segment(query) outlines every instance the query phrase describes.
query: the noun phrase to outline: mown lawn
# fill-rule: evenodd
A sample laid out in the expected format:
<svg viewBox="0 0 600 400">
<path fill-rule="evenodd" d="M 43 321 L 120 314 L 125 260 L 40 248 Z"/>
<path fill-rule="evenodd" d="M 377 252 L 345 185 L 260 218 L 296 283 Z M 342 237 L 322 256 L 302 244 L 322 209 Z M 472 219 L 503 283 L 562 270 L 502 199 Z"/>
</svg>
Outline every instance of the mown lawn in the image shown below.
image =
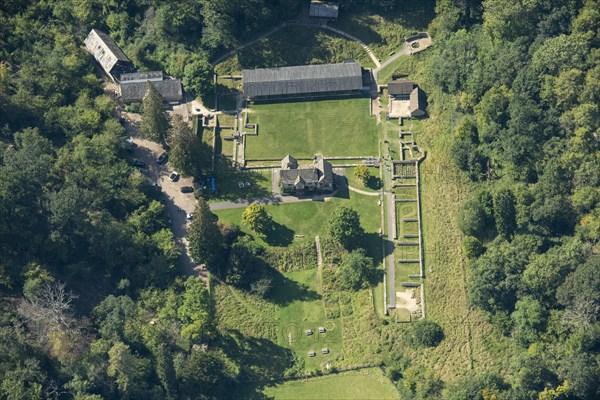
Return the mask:
<svg viewBox="0 0 600 400">
<path fill-rule="evenodd" d="M 259 124 L 259 136 L 248 136 L 246 143 L 246 159 L 282 159 L 287 153 L 297 157 L 311 157 L 318 152 L 327 156 L 377 156 L 378 130 L 375 119 L 369 115 L 370 99 L 361 97 L 344 99 L 286 102 L 263 104 L 254 104 L 250 105 L 249 122 Z"/>
<path fill-rule="evenodd" d="M 376 368 L 356 371 L 350 371 L 338 374 L 298 381 L 292 381 L 265 388 L 263 392 L 267 397 L 277 399 L 366 399 L 400 399 L 399 394 L 392 383 L 384 375 L 380 369 Z"/>
<path fill-rule="evenodd" d="M 277 334 L 278 344 L 282 346 L 291 348 L 299 356 L 304 358 L 305 366 L 311 369 L 316 369 L 339 356 L 342 350 L 341 335 L 341 324 L 339 319 L 327 319 L 321 299 L 320 280 L 316 269 L 311 269 L 295 272 L 285 273 L 281 282 L 277 282 L 272 295 L 273 301 L 282 305 L 278 314 L 271 320 L 278 328 Z M 330 354 L 322 354 L 322 347 L 328 347 Z M 327 331 L 323 333 L 318 333 L 318 327 L 326 327 Z M 308 337 L 305 333 L 305 329 L 311 329 L 314 333 Z M 309 350 L 317 352 L 315 357 L 308 357 Z"/>
<path fill-rule="evenodd" d="M 366 183 L 366 184 L 355 176 L 355 168 L 347 168 L 345 172 L 346 177 L 349 185 L 361 190 L 369 192 L 378 192 L 380 183 L 379 174 L 379 168 L 369 167 L 368 169 L 370 175 Z"/>
<path fill-rule="evenodd" d="M 265 206 L 267 213 L 271 215 L 274 223 L 274 229 L 266 235 L 256 235 L 245 226 L 241 224 L 241 218 L 244 208 L 227 209 L 215 211 L 220 222 L 231 225 L 235 224 L 240 225 L 243 232 L 254 236 L 256 240 L 264 245 L 283 246 L 305 241 L 313 241 L 316 235 L 324 236 L 326 232 L 326 224 L 330 214 L 336 208 L 342 205 L 352 207 L 359 213 L 362 226 L 366 233 L 365 242 L 370 256 L 380 263 L 381 258 L 381 239 L 378 233 L 380 226 L 380 209 L 378 205 L 378 197 L 368 196 L 345 191 L 325 201 L 311 201 Z"/>
</svg>

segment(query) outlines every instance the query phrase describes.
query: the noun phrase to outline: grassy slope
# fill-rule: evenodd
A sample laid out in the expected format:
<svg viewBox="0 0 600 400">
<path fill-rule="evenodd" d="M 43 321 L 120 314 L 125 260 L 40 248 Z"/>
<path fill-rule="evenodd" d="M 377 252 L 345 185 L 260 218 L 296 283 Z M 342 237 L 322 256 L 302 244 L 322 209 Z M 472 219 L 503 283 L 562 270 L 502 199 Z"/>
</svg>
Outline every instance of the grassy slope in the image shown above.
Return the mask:
<svg viewBox="0 0 600 400">
<path fill-rule="evenodd" d="M 275 399 L 366 399 L 400 399 L 399 395 L 393 385 L 383 374 L 379 369 L 374 368 L 365 370 L 344 372 L 339 374 L 299 381 L 293 381 L 280 384 L 273 387 L 269 387 L 264 390 L 264 394 Z"/>
<path fill-rule="evenodd" d="M 340 63 L 349 58 L 353 58 L 366 68 L 374 67 L 372 61 L 359 44 L 330 32 L 313 28 L 287 27 L 242 50 L 235 55 L 225 60 L 216 67 L 216 72 L 222 75 L 227 74 L 239 74 L 243 68 L 255 68 L 276 67 L 311 64 Z"/>
<path fill-rule="evenodd" d="M 377 140 L 378 136 L 375 118 L 369 116 L 369 98 L 353 98 L 349 99 L 326 100 L 269 104 L 255 104 L 250 107 L 251 112 L 249 116 L 250 122 L 259 124 L 259 135 L 255 137 L 247 137 L 246 159 L 269 158 L 281 159 L 288 153 L 296 157 L 311 157 L 316 153 L 321 153 L 327 156 L 377 156 Z"/>
<path fill-rule="evenodd" d="M 406 2 L 392 11 L 369 6 L 367 10 L 360 12 L 347 12 L 341 9 L 339 21 L 330 25 L 341 29 L 357 37 L 367 44 L 380 59 L 385 60 L 390 52 L 398 49 L 406 37 L 416 32 L 425 30 L 435 15 L 434 10 L 435 0 L 422 0 Z"/>
<path fill-rule="evenodd" d="M 465 198 L 471 189 L 470 181 L 455 167 L 448 150 L 451 146 L 452 136 L 451 128 L 454 124 L 455 115 L 452 98 L 438 96 L 429 98 L 438 102 L 430 107 L 431 116 L 417 140 L 427 151 L 427 157 L 421 168 L 421 186 L 425 255 L 426 275 L 426 303 L 427 317 L 443 325 L 446 337 L 439 347 L 418 352 L 410 351 L 414 361 L 427 364 L 438 371 L 443 378 L 450 381 L 458 377 L 466 375 L 471 370 L 500 369 L 506 367 L 508 358 L 512 350 L 509 341 L 494 330 L 478 311 L 469 308 L 466 290 L 467 266 L 461 248 L 462 236 L 456 224 L 456 218 L 461 200 Z"/>
</svg>

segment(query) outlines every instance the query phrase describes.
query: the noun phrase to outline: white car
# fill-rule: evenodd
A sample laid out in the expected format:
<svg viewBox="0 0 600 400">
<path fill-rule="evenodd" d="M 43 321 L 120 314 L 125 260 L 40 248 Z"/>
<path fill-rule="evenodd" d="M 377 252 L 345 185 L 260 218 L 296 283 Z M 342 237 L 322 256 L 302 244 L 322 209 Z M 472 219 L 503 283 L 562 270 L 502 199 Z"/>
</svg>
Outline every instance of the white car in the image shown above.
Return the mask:
<svg viewBox="0 0 600 400">
<path fill-rule="evenodd" d="M 186 219 L 188 220 L 192 220 L 193 218 L 193 213 L 187 213 L 186 215 Z"/>
<path fill-rule="evenodd" d="M 175 182 L 179 180 L 179 174 L 175 171 L 174 171 L 170 174 L 169 179 L 173 182 Z"/>
</svg>

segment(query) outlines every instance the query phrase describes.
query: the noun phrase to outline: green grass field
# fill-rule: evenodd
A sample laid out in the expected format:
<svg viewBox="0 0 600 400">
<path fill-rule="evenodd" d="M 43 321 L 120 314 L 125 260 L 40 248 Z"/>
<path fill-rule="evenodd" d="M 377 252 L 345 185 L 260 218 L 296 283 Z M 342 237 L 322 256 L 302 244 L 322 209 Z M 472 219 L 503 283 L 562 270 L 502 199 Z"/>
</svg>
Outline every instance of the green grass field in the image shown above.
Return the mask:
<svg viewBox="0 0 600 400">
<path fill-rule="evenodd" d="M 349 185 L 364 191 L 371 192 L 378 192 L 380 182 L 379 177 L 379 169 L 374 167 L 369 167 L 370 176 L 365 185 L 362 180 L 361 180 L 356 177 L 354 173 L 354 168 L 347 168 L 345 176 L 346 176 Z"/>
<path fill-rule="evenodd" d="M 331 212 L 336 208 L 343 205 L 355 208 L 361 217 L 361 224 L 367 233 L 366 242 L 369 253 L 379 263 L 381 258 L 381 239 L 378 234 L 380 223 L 380 210 L 377 197 L 367 196 L 355 193 L 344 191 L 325 201 L 307 201 L 294 203 L 265 206 L 267 212 L 272 216 L 275 226 L 274 230 L 265 236 L 255 235 L 245 226 L 241 225 L 242 231 L 255 237 L 257 241 L 265 245 L 284 246 L 303 241 L 313 241 L 316 235 L 326 235 L 326 223 Z M 237 208 L 214 211 L 220 222 L 227 224 L 241 224 L 241 216 L 244 208 Z"/>
<path fill-rule="evenodd" d="M 380 369 L 376 368 L 355 371 L 350 371 L 338 374 L 314 378 L 298 381 L 292 381 L 265 388 L 263 392 L 267 397 L 277 399 L 362 399 L 366 400 L 373 399 L 401 399 L 395 387 L 383 374 Z"/>
<path fill-rule="evenodd" d="M 254 104 L 250 106 L 249 121 L 259 125 L 259 136 L 248 136 L 246 144 L 246 159 L 282 159 L 287 153 L 297 157 L 311 157 L 318 152 L 327 156 L 377 156 L 378 130 L 375 119 L 369 115 L 369 98 L 349 98 L 345 99 L 287 102 L 268 104 Z"/>
</svg>

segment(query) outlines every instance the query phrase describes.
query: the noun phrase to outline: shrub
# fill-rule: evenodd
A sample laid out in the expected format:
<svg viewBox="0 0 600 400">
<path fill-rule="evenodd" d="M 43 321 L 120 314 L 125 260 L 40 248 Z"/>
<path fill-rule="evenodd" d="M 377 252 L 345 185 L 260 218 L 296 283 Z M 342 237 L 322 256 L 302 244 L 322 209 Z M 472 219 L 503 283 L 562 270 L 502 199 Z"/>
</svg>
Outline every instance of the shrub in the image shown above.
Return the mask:
<svg viewBox="0 0 600 400">
<path fill-rule="evenodd" d="M 434 347 L 438 345 L 444 337 L 443 328 L 436 323 L 432 321 L 428 320 L 422 320 L 417 322 L 413 324 L 412 340 L 413 344 L 423 347 Z"/>
<path fill-rule="evenodd" d="M 470 259 L 479 257 L 483 252 L 483 246 L 480 240 L 472 236 L 468 236 L 464 238 L 462 246 L 464 254 Z"/>
</svg>

